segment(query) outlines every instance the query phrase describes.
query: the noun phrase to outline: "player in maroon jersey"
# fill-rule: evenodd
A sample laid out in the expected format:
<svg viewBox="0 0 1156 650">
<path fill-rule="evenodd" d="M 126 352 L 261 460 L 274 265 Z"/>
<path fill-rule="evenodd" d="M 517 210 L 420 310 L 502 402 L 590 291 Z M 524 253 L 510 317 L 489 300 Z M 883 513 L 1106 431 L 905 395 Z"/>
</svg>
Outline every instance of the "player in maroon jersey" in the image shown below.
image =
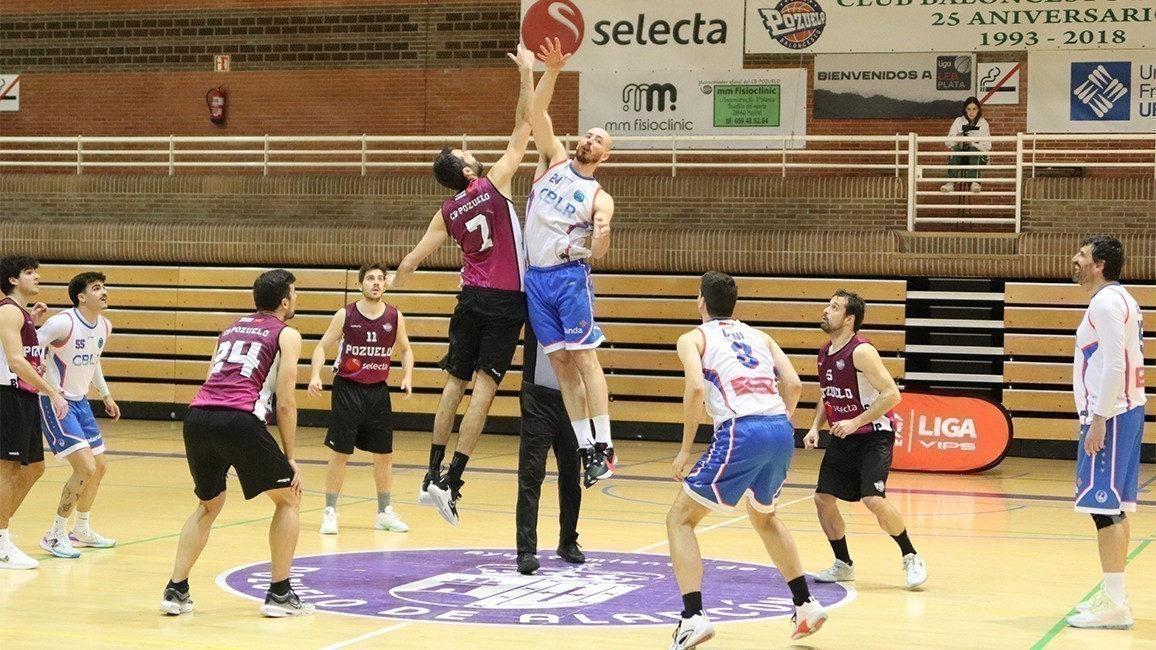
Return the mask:
<svg viewBox="0 0 1156 650">
<path fill-rule="evenodd" d="M 855 579 L 853 564 L 847 547 L 845 523 L 838 509 L 837 500 L 861 501 L 877 518 L 879 524 L 900 546 L 907 588 L 915 589 L 927 580 L 925 562 L 910 542 L 902 516 L 886 499 L 885 491 L 895 440 L 891 409 L 901 401 L 900 393 L 874 346 L 858 332 L 864 320 L 865 303 L 857 294 L 840 290 L 832 298 L 824 311 L 821 328 L 831 338 L 818 352 L 819 381 L 822 392 L 812 426 L 804 438 L 806 449 L 817 447 L 819 430 L 829 422 L 832 436 L 821 465 L 814 497 L 821 525 L 836 556 L 834 565 L 814 575 L 817 582 L 851 581 Z"/>
<path fill-rule="evenodd" d="M 220 334 L 207 379 L 192 402 L 183 424 L 187 459 L 199 504 L 182 529 L 171 579 L 164 591 L 161 612 L 175 616 L 193 611 L 188 582 L 190 572 L 207 543 L 213 523 L 224 507 L 227 475 L 231 466 L 236 471 L 246 500 L 266 493 L 276 506 L 270 526 L 271 582 L 261 613 L 272 618 L 313 614 L 314 605 L 301 602 L 290 586 L 290 568 L 298 538 L 301 488 L 300 472 L 294 459 L 297 413 L 295 397 L 296 376 L 301 347 L 301 334 L 285 323 L 294 316 L 296 303 L 295 276 L 280 269 L 263 273 L 253 284 L 255 312 L 237 320 Z M 266 427 L 275 397 L 281 448 Z"/>
<path fill-rule="evenodd" d="M 481 164 L 467 151 L 446 147 L 434 162 L 434 175 L 440 183 L 456 192 L 435 214 L 423 238 L 405 258 L 388 281 L 389 288 L 401 287 L 422 261 L 440 247 L 450 235 L 462 251 L 461 291 L 449 327 L 449 350 L 439 365 L 449 373 L 435 416 L 428 469 L 422 484 L 419 503 L 435 505 L 444 518 L 455 526 L 458 522 L 457 503 L 463 482 L 461 477 L 484 425 L 496 391 L 510 365 L 525 318 L 525 296 L 522 283 L 525 267 L 525 254 L 521 238 L 522 231 L 510 199 L 512 180 L 524 156 L 530 134 L 528 111 L 533 85 L 533 54 L 519 45 L 517 54 L 508 55 L 517 63 L 522 78 L 515 120 L 515 126 L 504 154 L 484 176 Z M 457 447 L 444 478 L 441 469 L 457 410 L 471 379 L 474 383 L 470 402 L 460 426 Z"/>
<path fill-rule="evenodd" d="M 374 527 L 379 530 L 405 532 L 410 529 L 393 510 L 391 503 L 393 434 L 391 402 L 387 382 L 393 355 L 400 356 L 404 373 L 400 386 L 407 399 L 411 395 L 414 358 L 401 312 L 384 301 L 385 271 L 380 263 L 362 265 L 358 275 L 362 298 L 338 310 L 312 355 L 309 395 L 319 398 L 323 389 L 321 373 L 328 352 L 337 348 L 330 423 L 325 443 L 331 450 L 326 477 L 326 506 L 322 514 L 321 534 L 338 534 L 337 505 L 348 462 L 356 448 L 372 454 L 378 506 Z"/>
<path fill-rule="evenodd" d="M 38 343 L 36 329 L 47 317 L 47 305 L 38 302 L 29 313 L 26 306 L 39 291 L 38 261 L 27 256 L 9 256 L 0 261 L 0 285 L 4 294 L 0 304 L 0 448 L 0 569 L 34 569 L 39 564 L 12 544 L 8 531 L 10 520 L 33 485 L 45 473 L 38 393 L 49 396 L 56 417 L 63 419 L 68 411 L 68 405 L 60 391 L 41 376 L 41 348 Z"/>
</svg>

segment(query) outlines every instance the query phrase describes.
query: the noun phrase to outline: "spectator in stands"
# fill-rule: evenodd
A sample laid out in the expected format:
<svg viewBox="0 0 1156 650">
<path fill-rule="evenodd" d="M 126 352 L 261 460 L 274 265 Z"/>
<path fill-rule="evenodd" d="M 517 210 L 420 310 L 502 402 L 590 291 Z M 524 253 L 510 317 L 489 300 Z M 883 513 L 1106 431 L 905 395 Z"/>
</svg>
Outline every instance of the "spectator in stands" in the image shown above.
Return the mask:
<svg viewBox="0 0 1156 650">
<path fill-rule="evenodd" d="M 963 178 L 974 179 L 970 187 L 971 192 L 976 193 L 981 191 L 979 166 L 988 164 L 988 154 L 991 149 L 989 124 L 982 114 L 980 103 L 976 97 L 968 97 L 964 103 L 962 115 L 956 118 L 951 127 L 947 137 L 960 139 L 947 142 L 946 146 L 957 154 L 948 157 L 948 177 L 952 179 Z M 941 186 L 941 192 L 951 192 L 954 188 L 954 181 L 950 181 Z"/>
</svg>

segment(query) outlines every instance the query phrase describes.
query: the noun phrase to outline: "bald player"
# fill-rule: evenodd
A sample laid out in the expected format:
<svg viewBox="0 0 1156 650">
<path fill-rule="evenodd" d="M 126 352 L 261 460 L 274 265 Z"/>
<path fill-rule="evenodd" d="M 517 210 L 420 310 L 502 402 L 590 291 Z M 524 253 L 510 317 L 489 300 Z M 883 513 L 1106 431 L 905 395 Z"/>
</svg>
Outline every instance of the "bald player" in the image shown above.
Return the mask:
<svg viewBox="0 0 1156 650">
<path fill-rule="evenodd" d="M 601 128 L 590 128 L 579 141 L 573 159 L 555 135 L 547 112 L 558 76 L 570 55 L 562 53 L 559 41 L 547 39 L 538 56 L 547 69 L 536 88 L 531 106 L 531 123 L 535 142 L 540 155 L 536 176 L 526 208 L 525 244 L 529 266 L 525 277 L 528 317 L 558 379 L 566 409 L 576 436 L 584 468 L 584 485 L 588 488 L 600 479 L 612 477 L 616 460 L 611 435 L 607 384 L 595 350 L 605 339 L 595 320 L 589 258 L 601 258 L 609 249 L 614 202 L 594 177 L 599 166 L 609 158 L 612 143 L 609 134 Z"/>
</svg>

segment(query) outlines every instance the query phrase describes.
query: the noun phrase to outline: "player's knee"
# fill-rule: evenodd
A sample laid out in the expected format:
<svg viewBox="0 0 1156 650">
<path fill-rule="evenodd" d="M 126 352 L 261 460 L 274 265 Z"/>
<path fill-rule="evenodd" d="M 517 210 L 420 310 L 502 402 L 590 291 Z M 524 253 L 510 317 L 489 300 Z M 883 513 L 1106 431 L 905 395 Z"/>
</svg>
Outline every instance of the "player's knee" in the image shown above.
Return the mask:
<svg viewBox="0 0 1156 650">
<path fill-rule="evenodd" d="M 819 510 L 824 510 L 835 506 L 836 500 L 834 496 L 829 494 L 815 492 L 814 499 L 816 505 Z"/>
<path fill-rule="evenodd" d="M 93 479 L 97 474 L 97 464 L 94 458 L 90 455 L 84 455 L 83 457 L 79 457 L 73 467 L 75 474 L 87 482 Z"/>
<path fill-rule="evenodd" d="M 595 350 L 577 350 L 572 352 L 571 357 L 575 366 L 584 374 L 590 371 L 600 368 L 598 358 Z"/>
<path fill-rule="evenodd" d="M 212 499 L 200 501 L 198 507 L 200 516 L 205 517 L 214 518 L 222 511 L 225 501 L 225 492 Z"/>
<path fill-rule="evenodd" d="M 1093 514 L 1091 516 L 1098 531 L 1115 525 L 1122 524 L 1126 519 L 1126 514 L 1122 512 L 1120 513 L 1111 515 Z"/>
<path fill-rule="evenodd" d="M 45 472 L 45 462 L 39 462 L 37 463 L 32 463 L 24 467 L 21 473 L 23 481 L 29 484 L 33 483 L 39 479 Z"/>
<path fill-rule="evenodd" d="M 94 477 L 98 479 L 103 478 L 107 471 L 107 462 L 104 458 L 103 454 L 94 457 L 94 463 L 95 467 L 94 472 Z"/>
<path fill-rule="evenodd" d="M 863 503 L 872 513 L 879 514 L 885 510 L 887 506 L 887 502 L 884 498 L 877 496 L 866 496 L 861 499 Z"/>
</svg>

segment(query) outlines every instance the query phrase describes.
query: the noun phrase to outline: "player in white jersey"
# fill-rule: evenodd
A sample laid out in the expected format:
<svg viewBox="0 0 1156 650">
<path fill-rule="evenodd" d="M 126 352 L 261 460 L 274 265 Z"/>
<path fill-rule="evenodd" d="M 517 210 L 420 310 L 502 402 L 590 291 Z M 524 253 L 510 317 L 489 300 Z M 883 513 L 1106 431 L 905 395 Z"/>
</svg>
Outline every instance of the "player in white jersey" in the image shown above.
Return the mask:
<svg viewBox="0 0 1156 650">
<path fill-rule="evenodd" d="M 536 88 L 530 114 L 534 137 L 540 156 L 536 177 L 527 205 L 525 243 L 529 264 L 525 279 L 528 317 L 559 380 L 566 408 L 576 435 L 585 468 L 584 484 L 589 488 L 595 481 L 612 476 L 616 460 L 611 435 L 607 384 L 595 349 L 605 340 L 594 318 L 589 259 L 602 257 L 609 249 L 614 202 L 594 178 L 597 167 L 608 159 L 612 144 L 610 135 L 604 129 L 592 128 L 578 141 L 573 160 L 555 135 L 547 112 L 557 78 L 570 55 L 562 53 L 558 40 L 547 40 L 539 56 L 547 68 Z"/>
<path fill-rule="evenodd" d="M 797 549 L 788 528 L 775 516 L 775 507 L 794 453 L 794 428 L 790 420 L 801 394 L 802 384 L 788 357 L 771 337 L 731 317 L 737 300 L 737 287 L 732 277 L 713 271 L 703 275 L 697 305 L 704 324 L 679 338 L 677 348 L 685 373 L 683 444 L 673 464 L 673 477 L 683 483 L 666 519 L 672 563 L 683 601 L 682 619 L 674 634 L 671 650 L 695 647 L 713 637 L 715 631 L 703 608 L 701 555 L 693 528 L 712 510 L 729 513 L 746 495 L 749 518 L 791 591 L 796 612 L 792 620 L 791 639 L 800 639 L 818 630 L 828 618 L 825 609 L 810 594 Z M 688 474 L 687 465 L 699 425 L 704 401 L 715 428 L 711 446 Z"/>
<path fill-rule="evenodd" d="M 73 547 L 110 548 L 117 543 L 98 534 L 89 526 L 89 518 L 100 483 L 106 471 L 105 447 L 87 398 L 90 386 L 96 387 L 104 402 L 106 413 L 116 420 L 120 417 L 119 407 L 111 396 L 100 366 L 100 358 L 111 332 L 111 324 L 101 313 L 109 306 L 104 274 L 97 272 L 84 272 L 72 278 L 68 286 L 68 295 L 74 307 L 52 316 L 37 331 L 38 341 L 45 349 L 46 379 L 55 387 L 59 387 L 70 404 L 66 417 L 57 418 L 46 396 L 40 396 L 42 429 L 49 446 L 58 459 L 66 459 L 74 470 L 62 490 L 53 526 L 41 541 L 41 547 L 56 557 L 75 558 L 81 554 Z M 74 509 L 77 517 L 74 527 L 68 532 L 68 521 Z"/>
<path fill-rule="evenodd" d="M 1073 381 L 1075 401 L 1080 421 L 1080 440 L 1077 446 L 1076 511 L 1090 513 L 1097 529 L 1099 555 L 1103 572 L 1103 590 L 1092 599 L 1076 606 L 1077 613 L 1067 618 L 1068 625 L 1080 628 L 1132 628 L 1133 619 L 1125 588 L 1125 570 L 1130 538 L 1130 525 L 1125 513 L 1136 510 L 1140 456 L 1144 424 L 1145 386 L 1142 315 L 1138 303 L 1118 282 L 1124 262 L 1124 251 L 1119 241 L 1107 235 L 1086 238 L 1073 259 L 1073 279 L 1091 295 L 1088 309 L 1076 333 Z"/>
</svg>

